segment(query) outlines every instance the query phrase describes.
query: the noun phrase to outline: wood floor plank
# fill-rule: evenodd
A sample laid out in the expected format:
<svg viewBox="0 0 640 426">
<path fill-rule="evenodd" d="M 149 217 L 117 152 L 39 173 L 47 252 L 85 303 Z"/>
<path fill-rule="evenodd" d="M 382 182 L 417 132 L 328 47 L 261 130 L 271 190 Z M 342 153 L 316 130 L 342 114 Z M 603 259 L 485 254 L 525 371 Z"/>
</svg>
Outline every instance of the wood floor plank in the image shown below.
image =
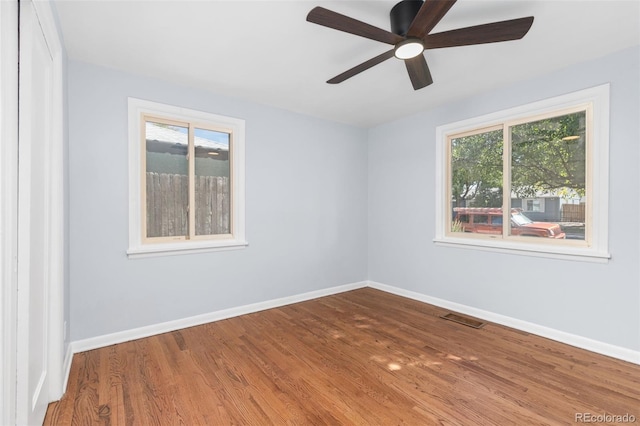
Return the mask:
<svg viewBox="0 0 640 426">
<path fill-rule="evenodd" d="M 67 392 L 61 401 L 49 405 L 45 425 L 397 425 L 575 425 L 576 413 L 631 415 L 640 420 L 640 366 L 593 353 L 489 322 L 479 330 L 439 318 L 447 310 L 369 288 L 365 288 L 142 339 L 74 355 Z"/>
</svg>

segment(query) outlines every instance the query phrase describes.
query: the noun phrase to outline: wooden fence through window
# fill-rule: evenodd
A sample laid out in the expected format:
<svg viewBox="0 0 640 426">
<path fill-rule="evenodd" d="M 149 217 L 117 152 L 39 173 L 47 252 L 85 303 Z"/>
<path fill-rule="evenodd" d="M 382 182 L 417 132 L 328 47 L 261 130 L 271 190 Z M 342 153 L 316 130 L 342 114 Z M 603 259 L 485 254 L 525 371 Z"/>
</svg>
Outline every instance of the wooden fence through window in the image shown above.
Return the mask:
<svg viewBox="0 0 640 426">
<path fill-rule="evenodd" d="M 562 204 L 561 221 L 564 222 L 574 222 L 585 223 L 585 204 Z"/>
<path fill-rule="evenodd" d="M 153 237 L 184 236 L 188 234 L 188 175 L 146 172 L 147 210 L 147 237 Z M 213 235 L 230 233 L 230 184 L 228 177 L 208 176 L 195 176 L 195 235 Z"/>
</svg>

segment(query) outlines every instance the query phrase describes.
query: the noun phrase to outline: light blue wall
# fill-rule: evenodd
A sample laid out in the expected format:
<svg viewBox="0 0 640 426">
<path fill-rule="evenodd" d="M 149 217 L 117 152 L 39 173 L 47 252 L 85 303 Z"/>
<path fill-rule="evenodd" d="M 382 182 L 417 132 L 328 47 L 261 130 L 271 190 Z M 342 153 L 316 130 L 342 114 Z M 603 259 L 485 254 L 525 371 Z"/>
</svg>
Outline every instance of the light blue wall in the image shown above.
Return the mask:
<svg viewBox="0 0 640 426">
<path fill-rule="evenodd" d="M 636 48 L 531 80 L 366 130 L 342 125 L 87 64 L 69 61 L 69 179 L 70 303 L 71 341 L 368 279 L 627 348 L 640 350 L 640 276 L 639 175 L 640 55 Z M 434 246 L 435 130 L 436 126 L 603 84 L 611 83 L 610 262 L 606 264 L 563 261 Z M 128 239 L 127 95 L 245 119 L 247 123 L 247 235 L 250 245 L 246 250 L 146 259 L 128 260 L 125 253 Z"/>
<path fill-rule="evenodd" d="M 70 160 L 69 165 L 70 195 L 70 300 L 71 340 L 78 340 L 215 311 L 360 281 L 366 279 L 367 205 L 367 150 L 365 130 L 224 97 L 87 64 L 70 61 L 68 67 Z M 128 179 L 127 96 L 246 119 L 246 230 L 249 247 L 244 250 L 132 260 L 125 255 L 128 242 Z"/>
<path fill-rule="evenodd" d="M 562 70 L 552 74 L 451 104 L 370 129 L 369 136 L 369 221 L 368 272 L 371 280 L 496 313 L 626 348 L 640 350 L 640 277 L 639 176 L 640 56 L 638 47 Z M 564 261 L 435 246 L 432 240 L 435 234 L 434 204 L 435 196 L 435 131 L 438 126 L 590 87 L 611 83 L 610 142 L 610 221 L 609 226 L 611 261 L 607 264 Z"/>
</svg>

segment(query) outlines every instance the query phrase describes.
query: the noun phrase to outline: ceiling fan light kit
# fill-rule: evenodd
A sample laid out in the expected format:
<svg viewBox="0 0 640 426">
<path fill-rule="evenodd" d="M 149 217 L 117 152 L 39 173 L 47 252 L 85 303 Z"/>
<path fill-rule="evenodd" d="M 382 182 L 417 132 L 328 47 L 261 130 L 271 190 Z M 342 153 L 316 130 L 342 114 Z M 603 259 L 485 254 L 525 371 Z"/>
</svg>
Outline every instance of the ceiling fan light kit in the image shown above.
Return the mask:
<svg viewBox="0 0 640 426">
<path fill-rule="evenodd" d="M 423 53 L 424 47 L 420 39 L 414 38 L 409 38 L 400 42 L 395 46 L 394 50 L 394 54 L 396 58 L 405 60 L 413 58 Z"/>
<path fill-rule="evenodd" d="M 390 10 L 391 32 L 321 7 L 313 8 L 307 16 L 307 21 L 338 30 L 394 46 L 393 48 L 338 75 L 326 82 L 333 84 L 340 83 L 394 56 L 404 61 L 414 90 L 420 89 L 434 83 L 423 53 L 427 49 L 473 45 L 521 39 L 530 30 L 534 17 L 529 17 L 491 23 L 431 34 L 432 30 L 456 2 L 456 0 L 402 0 Z"/>
</svg>

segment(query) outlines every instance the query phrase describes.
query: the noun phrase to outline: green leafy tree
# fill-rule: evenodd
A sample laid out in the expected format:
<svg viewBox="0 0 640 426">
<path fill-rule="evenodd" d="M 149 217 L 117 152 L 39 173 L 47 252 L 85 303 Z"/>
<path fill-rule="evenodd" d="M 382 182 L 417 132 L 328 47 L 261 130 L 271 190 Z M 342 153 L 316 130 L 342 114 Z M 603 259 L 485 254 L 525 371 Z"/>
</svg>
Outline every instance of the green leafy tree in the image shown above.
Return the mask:
<svg viewBox="0 0 640 426">
<path fill-rule="evenodd" d="M 498 130 L 452 139 L 452 194 L 455 207 L 468 206 L 472 199 L 475 206 L 500 206 L 502 197 L 502 154 L 503 146 L 502 131 Z M 500 201 L 495 205 L 496 198 Z"/>
<path fill-rule="evenodd" d="M 576 195 L 583 196 L 585 192 L 585 113 L 581 112 L 519 125 L 512 127 L 512 189 L 519 197 L 529 197 L 534 195 L 538 192 L 557 192 L 565 196 Z"/>
<path fill-rule="evenodd" d="M 583 196 L 585 192 L 585 112 L 580 112 L 518 125 L 511 127 L 512 150 L 511 155 L 511 189 L 518 197 L 531 197 L 541 192 L 553 193 L 565 197 Z M 452 195 L 454 206 L 501 206 L 503 193 L 502 182 L 502 169 L 503 137 L 502 130 L 496 130 L 453 139 L 451 143 Z"/>
</svg>

